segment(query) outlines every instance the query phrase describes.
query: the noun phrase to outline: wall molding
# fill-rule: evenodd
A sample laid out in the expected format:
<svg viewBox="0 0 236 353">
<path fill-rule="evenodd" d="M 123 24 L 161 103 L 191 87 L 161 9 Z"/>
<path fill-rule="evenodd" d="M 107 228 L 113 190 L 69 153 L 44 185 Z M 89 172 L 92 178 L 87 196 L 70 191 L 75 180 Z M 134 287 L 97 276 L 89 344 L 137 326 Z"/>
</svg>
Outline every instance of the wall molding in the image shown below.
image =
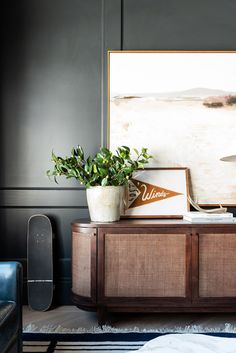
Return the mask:
<svg viewBox="0 0 236 353">
<path fill-rule="evenodd" d="M 0 190 L 50 190 L 59 191 L 76 190 L 85 190 L 85 188 L 84 186 L 78 187 L 0 187 Z"/>
<path fill-rule="evenodd" d="M 0 208 L 9 208 L 11 207 L 19 208 L 87 208 L 86 193 L 84 188 L 69 189 L 66 188 L 64 189 L 8 189 L 0 190 Z"/>
</svg>

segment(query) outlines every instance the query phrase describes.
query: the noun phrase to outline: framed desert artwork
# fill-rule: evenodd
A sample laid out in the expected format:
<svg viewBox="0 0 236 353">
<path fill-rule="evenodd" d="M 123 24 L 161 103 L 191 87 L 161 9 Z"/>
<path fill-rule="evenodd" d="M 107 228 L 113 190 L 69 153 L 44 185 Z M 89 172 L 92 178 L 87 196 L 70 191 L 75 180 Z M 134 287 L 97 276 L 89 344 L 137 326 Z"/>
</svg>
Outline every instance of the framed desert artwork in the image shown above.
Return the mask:
<svg viewBox="0 0 236 353">
<path fill-rule="evenodd" d="M 108 53 L 109 61 L 108 103 L 109 107 L 108 142 L 109 146 L 113 151 L 118 146 L 125 145 L 138 148 L 147 147 L 153 158 L 150 167 L 187 167 L 190 171 L 190 192 L 194 201 L 202 205 L 236 205 L 236 163 L 228 163 L 220 161 L 222 157 L 236 154 L 236 52 L 210 51 L 203 52 L 197 51 L 186 52 L 182 51 L 112 51 Z"/>
<path fill-rule="evenodd" d="M 151 218 L 182 218 L 183 214 L 189 211 L 188 194 L 188 172 L 187 168 L 147 168 L 134 173 L 133 177 L 129 182 L 125 198 L 125 209 L 122 215 L 126 217 Z"/>
</svg>

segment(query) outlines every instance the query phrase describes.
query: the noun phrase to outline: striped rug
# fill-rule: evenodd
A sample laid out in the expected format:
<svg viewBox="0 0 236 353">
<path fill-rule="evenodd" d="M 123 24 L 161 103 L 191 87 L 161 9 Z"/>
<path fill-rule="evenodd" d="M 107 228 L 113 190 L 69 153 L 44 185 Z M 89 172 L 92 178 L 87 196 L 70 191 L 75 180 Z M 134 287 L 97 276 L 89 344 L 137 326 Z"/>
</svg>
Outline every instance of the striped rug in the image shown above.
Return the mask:
<svg viewBox="0 0 236 353">
<path fill-rule="evenodd" d="M 168 333 L 159 334 L 157 333 L 140 333 L 111 333 L 89 334 L 52 334 L 30 333 L 23 333 L 23 352 L 34 353 L 44 352 L 47 353 L 109 353 L 107 352 L 118 353 L 127 352 L 141 348 L 146 342 L 157 337 Z M 236 334 L 226 333 L 207 333 L 208 335 L 222 337 L 232 337 L 236 338 Z"/>
</svg>

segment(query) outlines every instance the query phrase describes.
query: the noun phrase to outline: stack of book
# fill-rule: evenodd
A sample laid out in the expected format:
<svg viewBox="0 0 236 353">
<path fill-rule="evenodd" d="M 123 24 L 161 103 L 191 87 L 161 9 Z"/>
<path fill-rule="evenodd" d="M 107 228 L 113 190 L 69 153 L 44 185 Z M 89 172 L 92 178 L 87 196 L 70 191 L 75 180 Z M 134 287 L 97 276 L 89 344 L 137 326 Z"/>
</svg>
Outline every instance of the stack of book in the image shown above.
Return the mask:
<svg viewBox="0 0 236 353">
<path fill-rule="evenodd" d="M 183 215 L 183 219 L 186 221 L 193 223 L 236 223 L 236 217 L 233 217 L 233 213 L 228 212 L 224 213 L 212 213 L 196 212 L 192 211 L 194 212 L 187 212 L 187 213 Z"/>
</svg>

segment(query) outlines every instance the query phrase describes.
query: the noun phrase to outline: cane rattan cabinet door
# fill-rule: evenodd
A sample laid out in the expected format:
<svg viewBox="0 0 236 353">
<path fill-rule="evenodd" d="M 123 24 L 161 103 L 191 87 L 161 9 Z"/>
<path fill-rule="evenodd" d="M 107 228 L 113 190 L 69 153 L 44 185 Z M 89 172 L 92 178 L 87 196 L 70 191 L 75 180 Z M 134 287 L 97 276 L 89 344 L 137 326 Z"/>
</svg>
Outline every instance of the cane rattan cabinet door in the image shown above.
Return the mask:
<svg viewBox="0 0 236 353">
<path fill-rule="evenodd" d="M 100 299 L 104 302 L 117 298 L 125 298 L 127 303 L 131 305 L 136 302 L 137 297 L 145 299 L 147 303 L 167 302 L 171 305 L 180 305 L 190 299 L 190 236 L 180 231 L 176 232 L 156 231 L 131 230 L 123 229 L 122 232 L 117 231 L 99 230 L 99 248 L 98 262 L 101 268 L 97 271 L 100 285 Z"/>
<path fill-rule="evenodd" d="M 213 306 L 216 301 L 220 305 L 221 302 L 223 304 L 232 302 L 235 307 L 236 295 L 236 233 L 225 231 L 221 233 L 217 229 L 210 232 L 202 232 L 198 234 L 198 293 L 199 301 L 204 302 L 204 299 L 210 298 L 210 302 Z M 209 304 L 209 300 L 207 300 L 208 306 Z"/>
<path fill-rule="evenodd" d="M 83 228 L 82 227 L 73 229 L 72 234 L 72 292 L 76 304 L 76 298 L 80 298 L 79 303 L 83 305 L 90 305 L 95 302 L 96 298 L 96 229 L 90 228 Z"/>
</svg>

